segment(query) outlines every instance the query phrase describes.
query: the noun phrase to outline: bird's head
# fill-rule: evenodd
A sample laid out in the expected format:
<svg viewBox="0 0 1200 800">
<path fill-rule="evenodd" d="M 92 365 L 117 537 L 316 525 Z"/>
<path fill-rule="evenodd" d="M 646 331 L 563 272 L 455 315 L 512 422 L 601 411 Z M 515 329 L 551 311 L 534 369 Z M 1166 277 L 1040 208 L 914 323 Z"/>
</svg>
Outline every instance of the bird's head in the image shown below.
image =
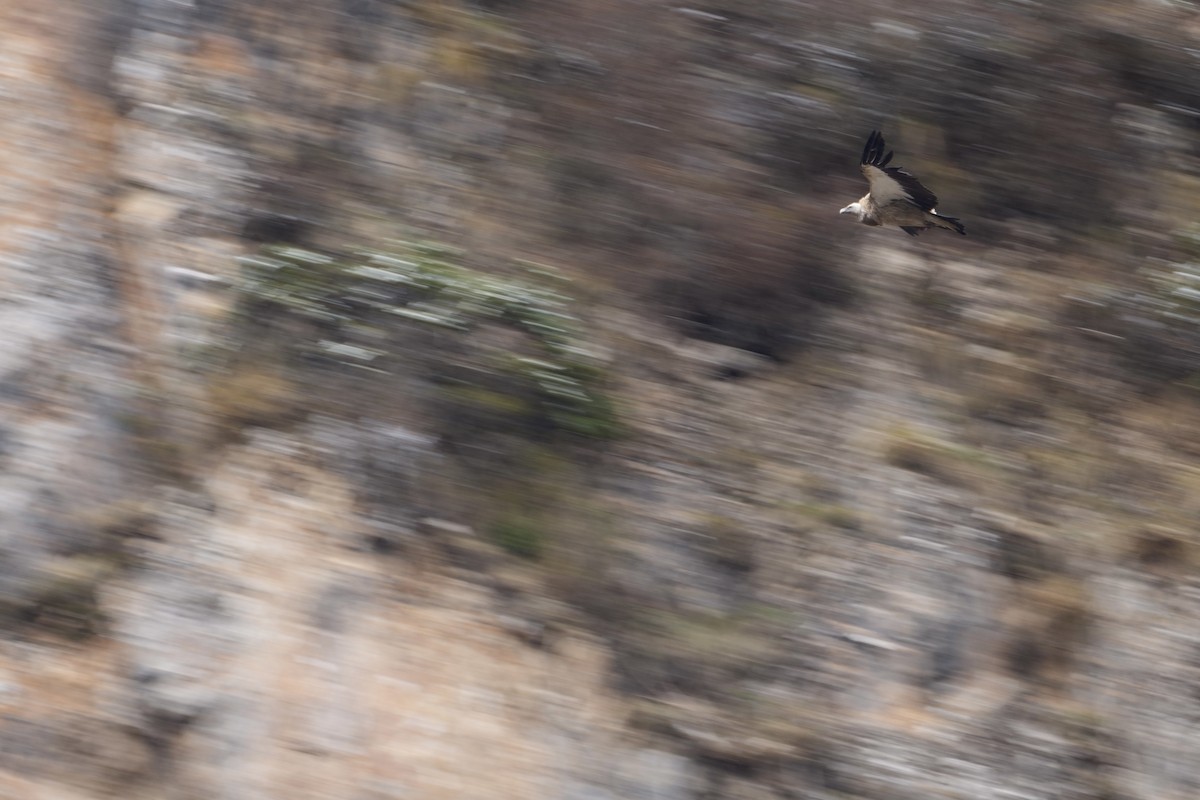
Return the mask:
<svg viewBox="0 0 1200 800">
<path fill-rule="evenodd" d="M 855 216 L 861 220 L 863 216 L 862 208 L 859 202 L 854 202 L 840 210 L 838 214 L 850 214 Z"/>
</svg>

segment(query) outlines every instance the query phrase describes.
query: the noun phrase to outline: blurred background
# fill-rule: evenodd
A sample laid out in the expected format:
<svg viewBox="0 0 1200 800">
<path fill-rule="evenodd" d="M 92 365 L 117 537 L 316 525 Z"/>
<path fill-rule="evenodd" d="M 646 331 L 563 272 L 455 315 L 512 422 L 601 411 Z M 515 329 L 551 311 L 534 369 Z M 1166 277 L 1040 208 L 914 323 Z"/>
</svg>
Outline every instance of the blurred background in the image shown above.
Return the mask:
<svg viewBox="0 0 1200 800">
<path fill-rule="evenodd" d="M 1193 800 L 1200 782 L 1200 6 L 1185 0 L 945 0 L 937 5 L 858 0 L 246 0 L 5 0 L 0 10 L 0 580 L 0 797 L 16 800 L 439 800 L 1042 800 Z M 866 191 L 857 160 L 872 128 L 967 227 L 968 237 L 865 228 L 836 213 Z"/>
</svg>

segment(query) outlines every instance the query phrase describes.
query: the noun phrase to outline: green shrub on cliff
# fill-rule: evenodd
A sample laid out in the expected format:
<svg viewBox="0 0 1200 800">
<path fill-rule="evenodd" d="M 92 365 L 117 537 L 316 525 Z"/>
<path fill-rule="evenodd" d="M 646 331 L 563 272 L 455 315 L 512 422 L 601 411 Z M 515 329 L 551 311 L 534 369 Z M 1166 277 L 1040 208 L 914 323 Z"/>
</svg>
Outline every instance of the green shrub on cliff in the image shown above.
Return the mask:
<svg viewBox="0 0 1200 800">
<path fill-rule="evenodd" d="M 495 415 L 521 419 L 537 426 L 591 437 L 608 438 L 617 432 L 615 408 L 605 389 L 605 377 L 600 360 L 586 345 L 580 320 L 571 313 L 572 300 L 558 289 L 566 281 L 550 268 L 524 262 L 501 274 L 465 267 L 463 253 L 450 247 L 421 242 L 400 242 L 389 252 L 366 252 L 344 260 L 292 246 L 269 247 L 244 261 L 240 291 L 244 316 L 281 316 L 307 324 L 293 342 L 305 356 L 368 370 L 388 371 L 388 344 L 398 327 L 417 326 L 453 335 L 446 348 L 453 351 L 436 376 L 445 400 L 461 412 L 465 407 L 476 416 Z"/>
</svg>

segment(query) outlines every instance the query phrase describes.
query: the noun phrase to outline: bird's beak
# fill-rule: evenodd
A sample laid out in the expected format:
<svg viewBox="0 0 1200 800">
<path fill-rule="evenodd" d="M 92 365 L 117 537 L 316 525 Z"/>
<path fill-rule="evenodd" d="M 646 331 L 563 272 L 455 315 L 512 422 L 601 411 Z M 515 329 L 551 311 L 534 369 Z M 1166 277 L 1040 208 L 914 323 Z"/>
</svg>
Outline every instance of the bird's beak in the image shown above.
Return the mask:
<svg viewBox="0 0 1200 800">
<path fill-rule="evenodd" d="M 851 212 L 851 210 L 850 206 L 849 206 L 842 208 L 839 212 L 839 214 L 846 214 Z"/>
</svg>

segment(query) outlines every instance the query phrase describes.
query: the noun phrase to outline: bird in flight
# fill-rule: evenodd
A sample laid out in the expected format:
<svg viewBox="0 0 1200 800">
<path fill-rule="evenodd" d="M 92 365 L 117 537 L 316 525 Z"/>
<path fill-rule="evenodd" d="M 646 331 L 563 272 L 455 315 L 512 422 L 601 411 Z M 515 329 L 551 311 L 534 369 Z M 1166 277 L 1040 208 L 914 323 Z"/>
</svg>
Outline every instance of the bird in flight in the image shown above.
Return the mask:
<svg viewBox="0 0 1200 800">
<path fill-rule="evenodd" d="M 902 168 L 888 167 L 894 152 L 885 152 L 886 145 L 880 131 L 871 131 L 861 158 L 861 170 L 869 183 L 870 191 L 859 200 L 841 209 L 839 213 L 854 215 L 865 225 L 897 228 L 914 237 L 923 230 L 934 228 L 952 230 L 965 235 L 965 228 L 958 219 L 938 214 L 936 208 L 938 200 L 936 195 L 919 182 L 917 178 Z"/>
</svg>

